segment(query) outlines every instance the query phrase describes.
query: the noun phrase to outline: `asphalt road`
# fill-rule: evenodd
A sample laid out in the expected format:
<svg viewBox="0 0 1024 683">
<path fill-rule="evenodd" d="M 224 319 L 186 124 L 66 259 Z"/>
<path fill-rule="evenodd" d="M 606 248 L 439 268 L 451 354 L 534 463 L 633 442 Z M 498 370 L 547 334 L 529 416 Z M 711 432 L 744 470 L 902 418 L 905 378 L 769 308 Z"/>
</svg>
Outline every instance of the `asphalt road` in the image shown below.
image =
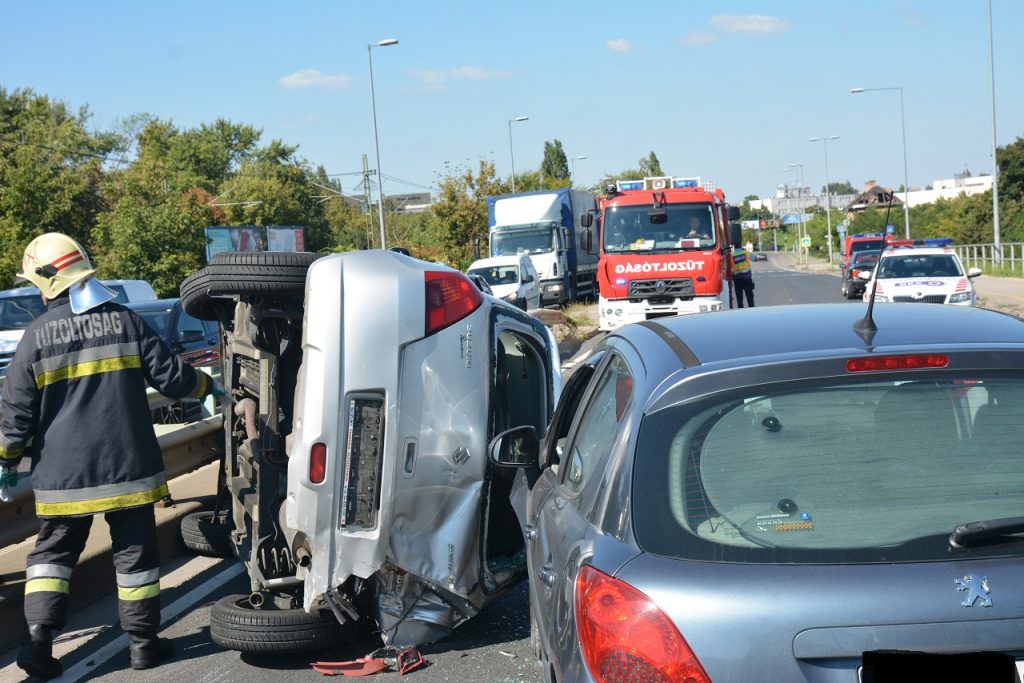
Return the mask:
<svg viewBox="0 0 1024 683">
<path fill-rule="evenodd" d="M 93 680 L 113 682 L 184 681 L 199 683 L 229 681 L 254 683 L 287 680 L 320 680 L 323 676 L 309 669 L 310 662 L 357 659 L 380 645 L 367 639 L 311 655 L 256 657 L 223 650 L 209 641 L 208 606 L 224 595 L 248 592 L 248 582 L 236 561 L 185 557 L 167 565 L 163 572 L 164 636 L 174 639 L 177 651 L 172 660 L 149 672 L 132 672 L 128 667 L 124 637 L 117 626 L 116 603 L 112 596 L 105 597 L 90 608 L 74 616 L 57 643 L 66 670 L 63 681 Z M 432 682 L 449 681 L 542 681 L 541 668 L 530 653 L 527 586 L 522 582 L 442 641 L 420 649 L 433 666 L 409 675 L 412 681 Z M 756 306 L 830 302 L 842 305 L 862 305 L 841 298 L 839 277 L 826 273 L 790 271 L 789 255 L 770 254 L 768 262 L 753 263 Z M 14 664 L 15 652 L 11 650 L 0 657 L 0 681 L 25 680 Z M 375 681 L 399 680 L 397 673 L 376 674 Z M 595 336 L 579 351 L 584 354 L 600 339 Z"/>
</svg>

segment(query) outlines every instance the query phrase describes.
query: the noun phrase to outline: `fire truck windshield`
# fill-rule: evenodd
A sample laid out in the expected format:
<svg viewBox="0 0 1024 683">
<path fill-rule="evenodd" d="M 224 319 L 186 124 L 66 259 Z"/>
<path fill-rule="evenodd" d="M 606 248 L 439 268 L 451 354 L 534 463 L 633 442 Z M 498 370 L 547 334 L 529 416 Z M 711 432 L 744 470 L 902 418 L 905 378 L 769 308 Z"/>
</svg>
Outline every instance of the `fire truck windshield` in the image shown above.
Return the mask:
<svg viewBox="0 0 1024 683">
<path fill-rule="evenodd" d="M 522 254 L 535 254 L 553 251 L 557 248 L 557 236 L 556 223 L 540 223 L 536 224 L 497 227 L 492 235 L 491 256 L 504 256 Z"/>
<path fill-rule="evenodd" d="M 642 205 L 610 206 L 605 209 L 603 229 L 604 251 L 608 253 L 643 252 L 671 252 L 687 250 L 706 250 L 717 245 L 711 204 L 688 204 L 666 204 L 657 209 L 648 204 Z"/>
</svg>

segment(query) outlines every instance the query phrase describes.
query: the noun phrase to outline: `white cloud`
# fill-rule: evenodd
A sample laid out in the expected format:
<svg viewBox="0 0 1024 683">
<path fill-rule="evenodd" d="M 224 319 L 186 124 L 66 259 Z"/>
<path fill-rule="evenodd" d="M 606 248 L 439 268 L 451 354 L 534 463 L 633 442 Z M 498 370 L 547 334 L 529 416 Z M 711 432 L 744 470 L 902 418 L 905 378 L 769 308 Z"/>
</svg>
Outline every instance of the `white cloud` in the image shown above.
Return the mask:
<svg viewBox="0 0 1024 683">
<path fill-rule="evenodd" d="M 279 85 L 286 89 L 311 88 L 319 88 L 323 90 L 333 90 L 347 88 L 353 81 L 353 77 L 343 74 L 327 74 L 315 69 L 302 69 L 294 73 L 283 77 L 278 80 Z"/>
<path fill-rule="evenodd" d="M 711 18 L 711 25 L 720 30 L 731 33 L 739 33 L 749 35 L 779 33 L 788 30 L 791 22 L 776 17 L 763 15 L 717 15 Z"/>
<path fill-rule="evenodd" d="M 608 50 L 615 53 L 626 53 L 630 52 L 634 49 L 634 45 L 629 40 L 622 38 L 609 40 L 605 44 Z"/>
<path fill-rule="evenodd" d="M 453 80 L 490 80 L 510 77 L 511 73 L 498 70 L 490 70 L 475 66 L 466 65 L 458 68 L 439 70 L 414 70 L 409 73 L 422 80 L 424 90 L 438 90 L 443 89 L 446 83 Z"/>
<path fill-rule="evenodd" d="M 717 41 L 719 36 L 702 31 L 698 29 L 693 29 L 679 39 L 680 44 L 691 46 L 697 46 L 706 45 Z"/>
</svg>

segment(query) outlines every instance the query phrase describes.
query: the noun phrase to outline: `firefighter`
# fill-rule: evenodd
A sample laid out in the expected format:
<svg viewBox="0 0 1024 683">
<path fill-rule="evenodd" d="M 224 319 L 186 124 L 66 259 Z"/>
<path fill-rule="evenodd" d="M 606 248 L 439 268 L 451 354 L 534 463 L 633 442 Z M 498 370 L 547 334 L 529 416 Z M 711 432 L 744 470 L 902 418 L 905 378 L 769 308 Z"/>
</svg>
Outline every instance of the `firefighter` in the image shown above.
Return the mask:
<svg viewBox="0 0 1024 683">
<path fill-rule="evenodd" d="M 173 654 L 171 641 L 160 638 L 159 565 L 153 503 L 169 495 L 160 449 L 153 430 L 146 394 L 147 384 L 169 397 L 198 399 L 210 393 L 223 396 L 224 389 L 205 374 L 182 362 L 135 313 L 112 301 L 116 294 L 93 278 L 95 272 L 83 247 L 65 234 L 47 233 L 35 238 L 25 250 L 19 277 L 37 286 L 48 309 L 28 326 L 10 365 L 0 400 L 0 490 L 17 484 L 17 466 L 24 455 L 30 457 L 36 514 L 41 523 L 34 550 L 27 557 L 24 604 L 27 634 L 18 654 L 17 665 L 30 674 L 48 679 L 62 674 L 62 664 L 52 656 L 52 632 L 65 626 L 72 573 L 87 540 L 94 515 L 103 514 L 110 528 L 118 592 L 120 624 L 130 638 L 130 664 L 133 669 L 149 669 Z"/>
<path fill-rule="evenodd" d="M 732 277 L 737 308 L 744 308 L 744 297 L 745 295 L 748 307 L 754 307 L 754 283 L 751 270 L 751 264 L 749 252 L 741 247 L 734 247 L 731 252 L 732 266 Z"/>
</svg>

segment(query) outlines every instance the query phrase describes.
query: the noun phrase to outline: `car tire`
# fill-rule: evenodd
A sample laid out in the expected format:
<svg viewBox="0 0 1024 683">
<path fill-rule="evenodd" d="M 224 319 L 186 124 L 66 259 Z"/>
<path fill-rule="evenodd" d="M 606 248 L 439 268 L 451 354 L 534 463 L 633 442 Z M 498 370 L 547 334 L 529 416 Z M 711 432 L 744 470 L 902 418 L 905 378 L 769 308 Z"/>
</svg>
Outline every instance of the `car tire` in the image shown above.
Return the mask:
<svg viewBox="0 0 1024 683">
<path fill-rule="evenodd" d="M 330 611 L 319 611 L 307 612 L 303 609 L 254 608 L 250 605 L 248 595 L 228 595 L 219 600 L 210 608 L 210 634 L 213 642 L 227 649 L 243 652 L 267 654 L 308 652 L 324 649 L 337 644 L 345 637 L 345 631 Z"/>
<path fill-rule="evenodd" d="M 841 293 L 843 297 L 849 299 L 850 295 L 849 289 L 846 282 L 844 280 L 841 287 Z"/>
<path fill-rule="evenodd" d="M 215 517 L 213 511 L 201 511 L 187 515 L 181 521 L 181 534 L 184 545 L 189 549 L 200 554 L 216 557 L 229 557 L 233 555 L 233 547 L 231 536 L 234 526 L 225 513 Z"/>
<path fill-rule="evenodd" d="M 264 252 L 224 252 L 214 255 L 210 265 L 184 280 L 180 289 L 183 307 L 189 314 L 201 319 L 212 320 L 221 320 L 225 312 L 229 318 L 235 304 L 229 297 L 301 298 L 304 293 L 306 274 L 310 265 L 323 255 L 310 253 Z"/>
</svg>

